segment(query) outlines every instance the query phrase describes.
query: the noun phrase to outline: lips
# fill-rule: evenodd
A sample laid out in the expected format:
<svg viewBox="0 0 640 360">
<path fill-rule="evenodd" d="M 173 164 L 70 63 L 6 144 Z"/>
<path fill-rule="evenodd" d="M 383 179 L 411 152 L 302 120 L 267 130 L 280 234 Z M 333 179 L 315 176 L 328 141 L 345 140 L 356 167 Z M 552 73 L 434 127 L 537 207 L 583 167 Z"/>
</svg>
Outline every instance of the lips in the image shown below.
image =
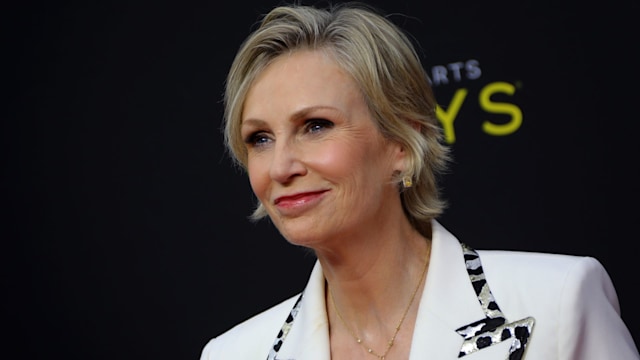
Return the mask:
<svg viewBox="0 0 640 360">
<path fill-rule="evenodd" d="M 321 190 L 323 191 L 305 192 L 292 195 L 284 196 L 279 197 L 274 200 L 274 204 L 277 205 L 289 203 L 294 203 L 302 201 L 306 199 L 314 198 L 327 191 L 328 190 Z"/>
<path fill-rule="evenodd" d="M 279 197 L 274 200 L 274 205 L 282 212 L 292 215 L 296 213 L 304 211 L 308 209 L 317 203 L 323 196 L 328 190 L 323 190 L 319 191 L 316 191 L 299 193 L 290 195 L 284 196 Z"/>
</svg>

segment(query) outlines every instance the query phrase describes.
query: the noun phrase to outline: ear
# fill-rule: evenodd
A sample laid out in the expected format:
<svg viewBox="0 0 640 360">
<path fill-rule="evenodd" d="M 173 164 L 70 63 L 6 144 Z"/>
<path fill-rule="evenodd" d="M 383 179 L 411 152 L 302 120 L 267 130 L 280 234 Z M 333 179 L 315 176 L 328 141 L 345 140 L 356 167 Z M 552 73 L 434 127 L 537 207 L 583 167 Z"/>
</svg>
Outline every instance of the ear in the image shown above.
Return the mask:
<svg viewBox="0 0 640 360">
<path fill-rule="evenodd" d="M 395 144 L 398 148 L 396 149 L 394 170 L 398 172 L 404 176 L 405 175 L 412 177 L 414 176 L 413 171 L 413 164 L 410 151 L 407 146 L 396 141 Z M 410 119 L 406 119 L 407 123 L 417 132 L 420 133 L 422 129 L 422 125 L 420 122 Z"/>
<path fill-rule="evenodd" d="M 392 150 L 393 172 L 396 173 L 403 174 L 407 173 L 410 169 L 410 154 L 404 145 L 397 142 L 392 142 Z"/>
</svg>

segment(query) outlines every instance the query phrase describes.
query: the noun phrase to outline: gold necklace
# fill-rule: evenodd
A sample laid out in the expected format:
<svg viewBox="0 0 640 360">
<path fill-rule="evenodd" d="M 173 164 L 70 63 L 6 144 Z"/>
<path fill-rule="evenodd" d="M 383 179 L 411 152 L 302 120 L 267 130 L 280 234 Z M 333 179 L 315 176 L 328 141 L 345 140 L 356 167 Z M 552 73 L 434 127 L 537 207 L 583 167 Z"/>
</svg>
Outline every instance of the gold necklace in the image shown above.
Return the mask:
<svg viewBox="0 0 640 360">
<path fill-rule="evenodd" d="M 428 268 L 430 252 L 430 247 L 429 247 L 423 271 L 417 285 L 412 294 L 408 305 L 404 311 L 403 315 L 395 329 L 394 334 L 388 342 L 387 347 L 383 354 L 379 354 L 363 342 L 347 324 L 336 306 L 332 291 L 328 291 L 334 308 L 339 318 L 342 323 L 358 344 L 362 345 L 367 351 L 369 353 L 381 360 L 385 360 L 386 356 L 393 345 L 400 328 L 404 321 L 419 289 L 422 283 Z"/>
</svg>

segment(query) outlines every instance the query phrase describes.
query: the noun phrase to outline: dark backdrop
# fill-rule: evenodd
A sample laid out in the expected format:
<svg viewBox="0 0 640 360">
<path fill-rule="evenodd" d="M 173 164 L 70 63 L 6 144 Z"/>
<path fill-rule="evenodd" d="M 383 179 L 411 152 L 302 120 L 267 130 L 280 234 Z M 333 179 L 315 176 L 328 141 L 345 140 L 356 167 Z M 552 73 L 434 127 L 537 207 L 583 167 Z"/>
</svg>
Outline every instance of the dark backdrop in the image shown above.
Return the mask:
<svg viewBox="0 0 640 360">
<path fill-rule="evenodd" d="M 231 166 L 222 146 L 221 125 L 223 80 L 236 50 L 258 16 L 276 3 L 250 1 L 15 2 L 2 8 L 4 79 L 1 138 L 2 154 L 2 314 L 6 348 L 15 358 L 92 359 L 197 359 L 205 342 L 234 324 L 301 290 L 314 260 L 308 251 L 288 245 L 266 221 L 255 225 L 246 220 L 254 202 L 245 176 Z M 450 207 L 440 221 L 462 240 L 475 247 L 543 251 L 595 256 L 608 270 L 619 293 L 623 318 L 637 342 L 640 337 L 640 314 L 637 304 L 638 151 L 636 49 L 638 3 L 607 2 L 591 8 L 583 2 L 418 2 L 382 0 L 376 3 L 418 39 L 426 68 L 439 74 L 434 87 L 440 106 L 455 117 L 454 163 L 442 186 Z M 497 136 L 482 129 L 485 121 L 503 126 L 518 125 Z M 483 107 L 482 95 L 501 85 L 506 87 L 488 98 L 503 108 Z M 451 99 L 466 91 L 466 98 L 456 106 Z M 480 75 L 463 67 L 470 64 L 481 70 Z"/>
</svg>

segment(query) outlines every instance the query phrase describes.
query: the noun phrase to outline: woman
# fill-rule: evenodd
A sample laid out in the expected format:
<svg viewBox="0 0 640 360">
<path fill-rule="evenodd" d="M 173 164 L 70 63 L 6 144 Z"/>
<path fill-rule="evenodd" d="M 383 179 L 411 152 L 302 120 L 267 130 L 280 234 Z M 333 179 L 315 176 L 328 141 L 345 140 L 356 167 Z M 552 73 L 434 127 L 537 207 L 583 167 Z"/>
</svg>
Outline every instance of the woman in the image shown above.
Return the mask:
<svg viewBox="0 0 640 360">
<path fill-rule="evenodd" d="M 435 220 L 445 208 L 436 181 L 449 159 L 435 115 L 436 105 L 427 76 L 409 39 L 387 19 L 361 4 L 341 5 L 323 9 L 294 5 L 277 7 L 264 17 L 259 28 L 242 44 L 228 76 L 225 97 L 225 136 L 230 153 L 246 170 L 259 204 L 253 215 L 256 220 L 268 215 L 283 236 L 291 243 L 312 249 L 318 258 L 305 291 L 212 339 L 203 349 L 202 360 L 239 359 L 452 359 L 460 357 L 471 359 L 639 359 L 638 352 L 621 318 L 614 288 L 603 267 L 593 258 L 558 255 L 474 250 L 462 244 Z"/>
</svg>

